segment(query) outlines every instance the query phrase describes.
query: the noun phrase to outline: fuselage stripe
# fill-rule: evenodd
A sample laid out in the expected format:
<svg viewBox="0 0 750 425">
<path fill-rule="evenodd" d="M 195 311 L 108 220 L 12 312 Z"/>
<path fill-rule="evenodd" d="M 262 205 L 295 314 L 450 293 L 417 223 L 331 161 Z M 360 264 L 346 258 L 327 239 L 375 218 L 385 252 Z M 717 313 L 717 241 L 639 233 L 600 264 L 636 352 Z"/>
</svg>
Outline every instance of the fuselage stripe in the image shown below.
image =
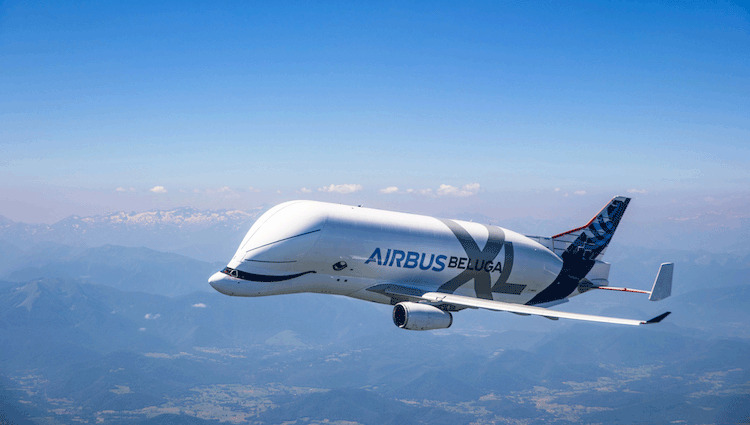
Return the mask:
<svg viewBox="0 0 750 425">
<path fill-rule="evenodd" d="M 314 271 L 308 271 L 291 275 L 265 275 L 250 273 L 227 267 L 221 272 L 230 276 L 244 280 L 258 282 L 277 282 L 289 280 L 311 273 L 317 273 Z"/>
</svg>

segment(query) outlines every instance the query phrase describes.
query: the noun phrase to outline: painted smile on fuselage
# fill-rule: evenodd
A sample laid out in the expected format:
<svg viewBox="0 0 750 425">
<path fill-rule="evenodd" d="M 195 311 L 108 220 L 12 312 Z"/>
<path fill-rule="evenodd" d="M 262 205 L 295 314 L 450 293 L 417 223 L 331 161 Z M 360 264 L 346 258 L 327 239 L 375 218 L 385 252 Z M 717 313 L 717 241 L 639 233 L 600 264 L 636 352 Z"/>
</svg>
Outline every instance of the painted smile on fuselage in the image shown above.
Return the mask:
<svg viewBox="0 0 750 425">
<path fill-rule="evenodd" d="M 290 280 L 310 273 L 317 273 L 313 270 L 290 275 L 265 275 L 246 272 L 239 270 L 227 267 L 221 271 L 223 273 L 236 278 L 248 281 L 257 282 L 262 282 L 266 283 L 271 282 L 278 282 Z"/>
</svg>

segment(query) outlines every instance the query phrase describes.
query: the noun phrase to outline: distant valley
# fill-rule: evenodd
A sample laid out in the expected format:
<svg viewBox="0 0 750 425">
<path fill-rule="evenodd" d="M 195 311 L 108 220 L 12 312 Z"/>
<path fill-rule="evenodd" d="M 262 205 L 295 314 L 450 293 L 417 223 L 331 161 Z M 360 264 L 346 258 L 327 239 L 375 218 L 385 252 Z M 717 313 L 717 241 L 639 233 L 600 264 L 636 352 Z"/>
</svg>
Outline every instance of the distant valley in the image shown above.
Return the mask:
<svg viewBox="0 0 750 425">
<path fill-rule="evenodd" d="M 1 359 L 6 388 L 16 397 L 11 406 L 37 421 L 108 423 L 134 422 L 172 413 L 216 420 L 241 419 L 259 423 L 278 423 L 304 416 L 316 421 L 353 421 L 359 423 L 395 423 L 407 417 L 406 423 L 487 423 L 522 418 L 532 424 L 560 420 L 576 423 L 605 422 L 624 417 L 643 422 L 675 420 L 697 423 L 745 418 L 750 390 L 750 341 L 745 338 L 728 338 L 672 324 L 644 329 L 627 329 L 577 323 L 520 332 L 512 329 L 516 322 L 548 324 L 541 318 L 519 318 L 485 312 L 477 323 L 470 322 L 481 314 L 459 315 L 456 328 L 434 333 L 404 332 L 389 323 L 389 308 L 336 297 L 307 294 L 256 299 L 235 299 L 208 292 L 173 298 L 119 290 L 105 286 L 64 280 L 40 280 L 17 286 L 5 282 L 0 292 Z"/>
<path fill-rule="evenodd" d="M 207 277 L 222 268 L 226 263 L 210 263 L 171 253 L 165 253 L 142 247 L 138 248 L 108 245 L 83 250 L 70 247 L 57 246 L 48 251 L 37 247 L 27 259 L 22 267 L 7 274 L 4 278 L 10 281 L 20 282 L 51 277 L 69 279 L 78 279 L 98 283 L 127 291 L 140 291 L 148 293 L 172 296 L 184 295 L 196 291 L 214 291 L 207 283 Z"/>
<path fill-rule="evenodd" d="M 739 254 L 649 249 L 612 244 L 606 258 L 612 262 L 612 284 L 648 288 L 660 261 L 676 261 L 674 296 L 653 304 L 641 296 L 606 292 L 587 294 L 557 308 L 564 310 L 642 318 L 668 310 L 674 313 L 660 325 L 635 329 L 481 311 L 460 311 L 449 330 L 409 333 L 391 324 L 391 308 L 342 297 L 308 294 L 242 299 L 223 296 L 209 288 L 206 278 L 225 265 L 254 219 L 247 215 L 184 211 L 178 221 L 176 212 L 130 225 L 104 218 L 88 227 L 83 217 L 65 231 L 5 222 L 0 239 L 0 411 L 19 424 L 122 423 L 338 423 L 594 423 L 735 423 L 750 420 L 750 257 Z M 181 248 L 222 244 L 226 252 L 189 256 L 178 254 Z"/>
</svg>

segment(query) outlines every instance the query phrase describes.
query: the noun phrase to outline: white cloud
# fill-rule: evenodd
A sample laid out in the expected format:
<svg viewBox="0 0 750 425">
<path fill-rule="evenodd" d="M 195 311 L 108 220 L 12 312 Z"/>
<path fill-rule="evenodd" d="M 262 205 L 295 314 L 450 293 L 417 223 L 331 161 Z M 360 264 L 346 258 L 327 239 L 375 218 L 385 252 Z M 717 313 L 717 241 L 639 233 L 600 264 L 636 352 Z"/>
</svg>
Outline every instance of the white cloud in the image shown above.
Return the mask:
<svg viewBox="0 0 750 425">
<path fill-rule="evenodd" d="M 574 194 L 577 195 L 581 196 L 586 194 L 586 191 L 580 190 L 576 191 L 575 190 Z"/>
<path fill-rule="evenodd" d="M 251 186 L 247 189 L 251 192 L 260 192 L 260 190 Z"/>
<path fill-rule="evenodd" d="M 387 187 L 379 190 L 380 193 L 387 194 L 398 193 L 398 187 L 392 186 L 391 187 Z"/>
<path fill-rule="evenodd" d="M 149 313 L 144 316 L 145 319 L 150 320 L 154 320 L 159 318 L 160 316 L 160 314 L 157 314 L 153 315 Z"/>
<path fill-rule="evenodd" d="M 627 191 L 628 193 L 641 194 L 646 194 L 647 192 L 646 190 L 632 189 L 628 189 Z"/>
<path fill-rule="evenodd" d="M 560 188 L 556 188 L 555 187 L 554 192 L 559 192 L 561 189 Z"/>
<path fill-rule="evenodd" d="M 464 191 L 465 190 L 469 191 L 473 193 L 477 193 L 481 191 L 480 184 L 478 183 L 470 183 L 472 184 L 467 184 L 461 187 Z"/>
<path fill-rule="evenodd" d="M 206 189 L 202 192 L 207 195 L 211 196 L 219 194 L 220 195 L 227 199 L 236 198 L 240 197 L 232 189 L 227 186 L 224 186 L 217 189 Z M 201 193 L 200 189 L 195 189 L 193 193 Z"/>
<path fill-rule="evenodd" d="M 228 199 L 231 198 L 239 198 L 239 195 L 238 195 L 232 190 L 229 187 L 225 186 L 220 188 L 215 192 L 222 194 L 224 194 L 224 197 Z"/>
<path fill-rule="evenodd" d="M 140 329 L 139 327 L 139 331 L 144 331 L 147 329 L 145 327 L 141 327 Z"/>
<path fill-rule="evenodd" d="M 432 194 L 432 189 L 426 188 L 428 189 L 420 189 L 416 190 L 417 193 L 424 196 L 431 196 Z"/>
<path fill-rule="evenodd" d="M 326 187 L 319 188 L 318 191 L 333 193 L 346 194 L 356 192 L 361 190 L 364 188 L 358 184 L 343 184 L 335 185 L 331 184 L 330 186 Z"/>
<path fill-rule="evenodd" d="M 165 193 L 168 191 L 162 186 L 155 186 L 154 188 L 150 189 L 151 192 L 158 193 L 163 194 L 161 193 Z"/>
<path fill-rule="evenodd" d="M 119 187 L 114 190 L 117 192 L 135 192 L 135 188 L 131 187 L 127 188 L 121 187 Z"/>
<path fill-rule="evenodd" d="M 464 197 L 468 196 L 475 195 L 481 191 L 480 185 L 477 183 L 472 183 L 470 184 L 466 184 L 460 187 L 461 188 L 451 186 L 449 185 L 441 184 L 436 193 L 440 196 L 453 196 Z"/>
<path fill-rule="evenodd" d="M 311 193 L 312 191 L 312 190 L 305 187 L 303 187 L 298 191 L 301 193 Z"/>
<path fill-rule="evenodd" d="M 206 308 L 206 305 L 203 303 L 197 303 L 195 304 L 194 304 L 190 307 L 201 308 Z"/>
<path fill-rule="evenodd" d="M 277 190 L 276 192 L 277 194 L 281 194 L 283 192 L 281 190 Z"/>
</svg>

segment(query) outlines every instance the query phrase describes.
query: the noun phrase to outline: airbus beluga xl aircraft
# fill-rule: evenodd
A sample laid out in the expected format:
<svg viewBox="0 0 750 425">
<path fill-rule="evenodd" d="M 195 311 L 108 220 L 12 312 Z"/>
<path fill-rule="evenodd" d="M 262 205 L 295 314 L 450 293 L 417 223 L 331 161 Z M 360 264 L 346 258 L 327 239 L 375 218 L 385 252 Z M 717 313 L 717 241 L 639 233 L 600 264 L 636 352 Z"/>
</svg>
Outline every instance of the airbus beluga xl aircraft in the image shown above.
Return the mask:
<svg viewBox="0 0 750 425">
<path fill-rule="evenodd" d="M 615 197 L 593 218 L 583 226 L 551 237 L 525 236 L 504 228 L 471 222 L 312 201 L 293 201 L 280 204 L 263 214 L 250 229 L 226 268 L 210 277 L 209 282 L 216 290 L 226 295 L 252 297 L 307 292 L 343 295 L 368 301 L 394 305 L 392 319 L 398 327 L 414 330 L 428 330 L 451 327 L 452 313 L 467 308 L 481 308 L 527 315 L 539 315 L 555 320 L 562 318 L 629 325 L 658 323 L 667 316 L 669 311 L 650 320 L 635 320 L 556 311 L 546 307 L 565 302 L 571 297 L 596 289 L 603 289 L 650 294 L 648 299 L 655 301 L 668 297 L 671 292 L 673 263 L 662 263 L 651 291 L 609 287 L 608 278 L 610 264 L 600 260 L 630 200 L 625 197 Z"/>
</svg>

